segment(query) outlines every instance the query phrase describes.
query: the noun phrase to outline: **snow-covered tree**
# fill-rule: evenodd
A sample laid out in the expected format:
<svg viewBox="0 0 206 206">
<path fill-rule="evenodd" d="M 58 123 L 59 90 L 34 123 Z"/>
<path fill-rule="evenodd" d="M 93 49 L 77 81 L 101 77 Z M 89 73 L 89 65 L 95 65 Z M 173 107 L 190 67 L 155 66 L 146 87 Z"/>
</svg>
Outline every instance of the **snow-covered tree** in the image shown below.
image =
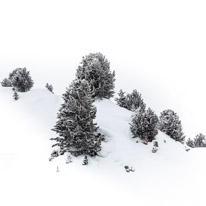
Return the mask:
<svg viewBox="0 0 206 206">
<path fill-rule="evenodd" d="M 12 87 L 11 82 L 8 78 L 4 78 L 1 83 L 2 87 Z"/>
<path fill-rule="evenodd" d="M 204 135 L 201 133 L 197 135 L 196 136 L 194 140 L 194 146 L 197 147 L 206 147 L 206 139 L 205 135 Z"/>
<path fill-rule="evenodd" d="M 188 146 L 192 148 L 196 147 L 195 146 L 194 141 L 189 138 L 186 142 L 187 146 Z"/>
<path fill-rule="evenodd" d="M 128 102 L 126 97 L 125 92 L 124 93 L 122 89 L 121 89 L 118 94 L 120 96 L 116 98 L 115 99 L 116 103 L 117 101 L 117 105 L 119 105 L 121 107 L 128 109 Z"/>
<path fill-rule="evenodd" d="M 136 90 L 133 90 L 131 94 L 127 94 L 128 105 L 128 109 L 132 111 L 138 110 L 145 111 L 146 106 L 142 98 L 140 93 L 135 89 Z"/>
<path fill-rule="evenodd" d="M 145 111 L 146 107 L 146 105 L 143 100 L 140 93 L 135 89 L 136 90 L 133 90 L 131 94 L 126 94 L 125 96 L 125 91 L 124 93 L 121 89 L 119 93 L 118 92 L 119 97 L 115 99 L 117 103 L 117 105 L 118 105 L 127 109 L 131 111 L 142 110 L 140 111 Z"/>
<path fill-rule="evenodd" d="M 178 115 L 172 110 L 168 109 L 169 110 L 165 110 L 160 114 L 159 123 L 159 130 L 163 132 L 169 136 L 173 139 L 182 143 L 184 143 L 185 138 L 184 134 L 182 130 L 182 125 Z"/>
<path fill-rule="evenodd" d="M 149 110 L 143 111 L 139 110 L 133 115 L 131 124 L 130 125 L 130 129 L 133 135 L 133 137 L 138 137 L 143 140 L 150 141 L 152 141 L 158 133 L 157 127 L 158 119 L 157 115 L 149 108 L 147 109 Z"/>
<path fill-rule="evenodd" d="M 13 72 L 9 74 L 9 80 L 11 81 L 11 85 L 16 88 L 17 91 L 22 92 L 26 92 L 30 90 L 33 86 L 34 83 L 32 79 L 31 80 L 30 72 L 25 68 L 18 68 L 14 70 L 13 71 Z"/>
<path fill-rule="evenodd" d="M 78 68 L 76 74 L 77 79 L 83 79 L 87 80 L 90 86 L 90 88 L 93 92 L 93 97 L 102 98 L 109 98 L 113 97 L 114 93 L 115 71 L 111 72 L 110 69 L 110 64 L 103 54 L 99 53 L 90 53 L 90 54 L 83 57 L 81 64 Z"/>
<path fill-rule="evenodd" d="M 45 87 L 52 93 L 54 93 L 53 90 L 53 86 L 48 84 L 48 82 Z"/>
<path fill-rule="evenodd" d="M 66 92 L 63 96 L 64 102 L 61 107 L 57 116 L 58 120 L 53 130 L 58 134 L 58 137 L 51 139 L 57 142 L 53 146 L 59 147 L 58 155 L 63 155 L 66 151 L 75 156 L 84 155 L 92 156 L 96 156 L 101 149 L 101 135 L 98 131 L 98 127 L 93 121 L 96 116 L 96 107 L 93 105 L 94 99 L 92 96 L 89 84 L 86 80 L 80 80 L 76 79 L 78 80 L 73 81 L 69 88 L 67 88 Z M 57 152 L 54 150 L 54 156 L 57 156 Z"/>
</svg>

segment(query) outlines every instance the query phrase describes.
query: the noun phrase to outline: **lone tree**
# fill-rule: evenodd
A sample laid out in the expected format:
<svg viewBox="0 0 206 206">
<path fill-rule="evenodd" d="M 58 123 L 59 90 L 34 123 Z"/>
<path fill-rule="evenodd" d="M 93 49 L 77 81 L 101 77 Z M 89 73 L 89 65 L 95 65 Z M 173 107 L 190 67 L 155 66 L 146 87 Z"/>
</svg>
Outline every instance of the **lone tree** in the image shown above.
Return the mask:
<svg viewBox="0 0 206 206">
<path fill-rule="evenodd" d="M 182 125 L 178 115 L 172 110 L 168 109 L 169 110 L 165 110 L 160 114 L 159 123 L 159 130 L 163 132 L 169 136 L 173 139 L 182 143 L 184 143 L 185 138 L 184 134 L 182 130 Z"/>
<path fill-rule="evenodd" d="M 90 88 L 93 92 L 93 97 L 101 98 L 105 98 L 109 99 L 109 98 L 113 97 L 114 93 L 115 71 L 111 72 L 110 69 L 110 64 L 103 54 L 99 53 L 90 53 L 90 54 L 83 57 L 81 64 L 78 68 L 76 74 L 77 79 L 84 79 L 89 82 Z"/>
<path fill-rule="evenodd" d="M 18 68 L 14 70 L 13 71 L 13 72 L 9 74 L 9 79 L 11 83 L 12 86 L 19 92 L 26 92 L 30 90 L 33 86 L 34 83 L 32 79 L 31 80 L 30 72 L 25 68 Z"/>
<path fill-rule="evenodd" d="M 142 110 L 140 111 L 144 112 L 146 108 L 146 105 L 143 100 L 140 93 L 135 89 L 136 90 L 133 90 L 131 94 L 126 94 L 125 96 L 125 91 L 124 93 L 121 89 L 118 94 L 120 96 L 117 98 L 115 98 L 116 101 L 119 106 L 127 109 L 131 111 Z"/>
<path fill-rule="evenodd" d="M 130 129 L 133 135 L 133 137 L 138 137 L 143 140 L 148 141 L 152 141 L 158 133 L 157 127 L 158 119 L 157 115 L 149 108 L 145 111 L 137 111 L 134 115 L 132 119 L 132 121 L 130 125 Z"/>
<path fill-rule="evenodd" d="M 58 137 L 50 139 L 57 141 L 52 147 L 59 146 L 59 152 L 55 151 L 52 154 L 53 157 L 57 156 L 62 155 L 66 152 L 68 152 L 73 155 L 76 156 L 82 155 L 87 156 L 96 156 L 101 149 L 101 134 L 97 132 L 99 127 L 93 121 L 96 115 L 96 109 L 93 104 L 94 100 L 92 97 L 91 91 L 88 82 L 85 80 L 74 80 L 70 86 L 63 95 L 64 103 L 62 104 L 57 117 L 59 119 L 53 129 L 58 135 Z"/>
</svg>

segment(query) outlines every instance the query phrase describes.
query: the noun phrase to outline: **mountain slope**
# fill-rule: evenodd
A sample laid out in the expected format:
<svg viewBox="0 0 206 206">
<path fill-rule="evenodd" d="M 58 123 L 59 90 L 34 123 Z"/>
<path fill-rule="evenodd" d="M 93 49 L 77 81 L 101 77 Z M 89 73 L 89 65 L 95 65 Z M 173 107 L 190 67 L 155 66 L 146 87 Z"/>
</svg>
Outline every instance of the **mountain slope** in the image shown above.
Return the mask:
<svg viewBox="0 0 206 206">
<path fill-rule="evenodd" d="M 51 162 L 48 161 L 52 149 L 51 147 L 52 143 L 49 139 L 57 135 L 51 130 L 55 123 L 58 110 L 63 99 L 60 96 L 54 95 L 45 89 L 34 89 L 26 93 L 20 93 L 20 100 L 14 101 L 12 97 L 12 90 L 9 88 L 4 88 L 0 87 L 0 112 L 1 116 L 0 123 L 1 127 L 0 134 L 0 180 L 1 184 L 0 188 L 2 196 L 0 200 L 0 205 L 53 205 L 69 203 L 76 205 L 99 205 L 112 204 L 123 205 L 128 204 L 153 205 L 203 205 L 204 199 L 204 191 L 200 189 L 206 184 L 204 177 L 206 169 L 202 163 L 206 154 L 204 149 L 194 149 L 186 152 L 183 145 L 173 140 L 166 135 L 160 132 L 156 138 L 159 144 L 159 149 L 156 154 L 151 152 L 153 143 L 146 145 L 140 142 L 136 143 L 137 139 L 133 139 L 129 130 L 129 124 L 132 112 L 118 106 L 109 100 L 96 101 L 97 113 L 96 121 L 101 131 L 105 136 L 105 141 L 102 145 L 102 150 L 99 157 L 91 158 L 88 166 L 82 166 L 83 157 L 74 158 L 72 163 L 66 165 L 64 156 L 55 159 Z M 136 171 L 127 173 L 124 167 L 127 166 L 131 167 Z M 60 172 L 57 172 L 57 166 Z"/>
</svg>

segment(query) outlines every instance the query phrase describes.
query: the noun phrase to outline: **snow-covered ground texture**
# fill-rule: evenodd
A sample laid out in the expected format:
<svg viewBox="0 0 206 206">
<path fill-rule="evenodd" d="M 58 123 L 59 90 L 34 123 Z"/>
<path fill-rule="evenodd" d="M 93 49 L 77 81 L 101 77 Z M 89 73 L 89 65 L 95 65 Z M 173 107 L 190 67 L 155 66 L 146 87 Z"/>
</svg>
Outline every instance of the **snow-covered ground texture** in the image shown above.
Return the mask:
<svg viewBox="0 0 206 206">
<path fill-rule="evenodd" d="M 54 144 L 49 139 L 56 136 L 52 129 L 56 121 L 56 115 L 62 102 L 62 97 L 51 93 L 46 89 L 33 89 L 29 92 L 25 93 L 19 93 L 20 98 L 17 102 L 13 100 L 11 88 L 0 88 L 0 200 L 0 206 L 40 206 L 73 205 L 77 206 L 82 205 L 90 206 L 97 205 L 108 205 L 173 206 L 192 206 L 196 205 L 200 206 L 205 205 L 205 191 L 206 181 L 205 177 L 206 171 L 205 161 L 206 149 L 192 149 L 186 153 L 184 145 L 174 141 L 166 135 L 160 132 L 156 139 L 159 145 L 159 149 L 156 153 L 152 153 L 153 142 L 146 145 L 140 142 L 136 143 L 137 139 L 132 139 L 129 129 L 129 123 L 131 119 L 132 112 L 118 106 L 113 102 L 109 100 L 96 101 L 95 105 L 97 108 L 97 116 L 96 120 L 101 131 L 105 136 L 105 141 L 102 145 L 102 150 L 99 157 L 89 158 L 89 163 L 86 167 L 82 165 L 83 157 L 73 158 L 71 163 L 66 164 L 66 156 L 59 157 L 49 162 L 49 158 L 52 151 L 51 145 Z M 125 165 L 134 170 L 130 172 L 126 172 Z M 57 173 L 57 166 L 59 170 Z"/>
</svg>

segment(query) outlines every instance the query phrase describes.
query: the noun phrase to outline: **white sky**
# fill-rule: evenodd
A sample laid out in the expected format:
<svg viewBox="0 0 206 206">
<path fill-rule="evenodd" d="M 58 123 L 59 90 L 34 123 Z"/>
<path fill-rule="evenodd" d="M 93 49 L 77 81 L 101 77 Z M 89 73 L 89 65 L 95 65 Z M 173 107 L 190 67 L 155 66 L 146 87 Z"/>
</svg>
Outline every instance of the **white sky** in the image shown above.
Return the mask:
<svg viewBox="0 0 206 206">
<path fill-rule="evenodd" d="M 96 0 L 33 0 L 0 0 L 0 79 L 6 77 L 10 71 L 18 67 L 26 67 L 30 70 L 37 87 L 43 87 L 47 82 L 52 83 L 57 93 L 61 94 L 74 78 L 75 71 L 82 57 L 91 52 L 103 52 L 111 63 L 111 69 L 116 71 L 116 86 L 117 92 L 121 87 L 128 92 L 135 88 L 142 93 L 147 104 L 158 112 L 168 108 L 175 109 L 185 124 L 186 133 L 192 136 L 199 132 L 206 133 L 206 129 L 204 125 L 206 113 L 205 108 L 206 103 L 205 92 L 206 46 L 206 1 L 195 0 L 191 1 L 175 0 L 170 1 L 162 0 L 147 0 L 137 1 L 127 0 L 123 1 L 109 0 L 100 1 Z"/>
</svg>

